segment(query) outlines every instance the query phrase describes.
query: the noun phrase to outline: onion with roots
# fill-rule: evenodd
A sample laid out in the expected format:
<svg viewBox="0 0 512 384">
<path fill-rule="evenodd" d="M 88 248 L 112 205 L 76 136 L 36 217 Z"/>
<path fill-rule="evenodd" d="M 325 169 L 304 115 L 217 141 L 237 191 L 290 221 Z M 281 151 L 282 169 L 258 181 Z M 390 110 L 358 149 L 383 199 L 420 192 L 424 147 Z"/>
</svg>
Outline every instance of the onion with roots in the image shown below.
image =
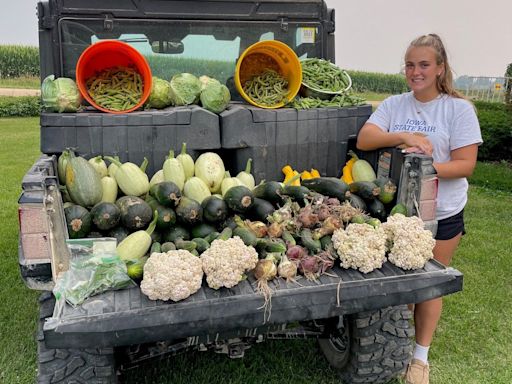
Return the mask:
<svg viewBox="0 0 512 384">
<path fill-rule="evenodd" d="M 257 264 L 254 270 L 254 275 L 256 279 L 257 285 L 257 290 L 262 294 L 264 298 L 264 302 L 263 306 L 257 309 L 264 308 L 264 323 L 270 319 L 271 313 L 271 297 L 273 293 L 272 289 L 268 286 L 268 282 L 276 277 L 277 273 L 276 260 L 276 256 L 270 252 L 265 259 L 260 259 Z"/>
<path fill-rule="evenodd" d="M 279 264 L 277 270 L 279 276 L 286 279 L 288 281 L 294 281 L 295 278 L 297 274 L 297 264 L 293 262 L 290 261 L 286 255 L 283 255 Z"/>
</svg>

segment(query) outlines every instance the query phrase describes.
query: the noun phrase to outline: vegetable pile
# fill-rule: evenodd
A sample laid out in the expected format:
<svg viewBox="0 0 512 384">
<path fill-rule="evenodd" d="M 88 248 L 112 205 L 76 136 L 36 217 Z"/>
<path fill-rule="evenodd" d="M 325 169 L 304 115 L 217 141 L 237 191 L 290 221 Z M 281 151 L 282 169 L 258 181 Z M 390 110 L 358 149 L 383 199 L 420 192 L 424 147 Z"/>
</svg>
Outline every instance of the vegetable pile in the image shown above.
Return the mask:
<svg viewBox="0 0 512 384">
<path fill-rule="evenodd" d="M 188 154 L 184 142 L 180 153 L 175 157 L 173 148 L 158 171 L 150 179 L 145 171 L 146 159 L 139 165 L 108 156 L 98 156 L 87 160 L 66 149 L 58 159 L 58 171 L 65 208 L 65 215 L 70 238 L 97 237 L 114 237 L 118 240 L 117 253 L 126 264 L 129 276 L 140 284 L 142 292 L 152 299 L 180 301 L 192 295 L 201 287 L 203 276 L 211 289 L 232 288 L 246 278 L 264 298 L 264 316 L 267 321 L 271 315 L 272 281 L 280 278 L 284 284 L 300 284 L 299 279 L 316 280 L 338 263 L 343 268 L 354 268 L 366 274 L 381 266 L 387 260 L 403 269 L 421 268 L 431 258 L 434 241 L 418 217 L 406 217 L 407 210 L 395 201 L 396 186 L 392 180 L 377 180 L 371 164 L 351 153 L 351 158 L 343 168 L 343 178 L 321 176 L 315 169 L 299 172 L 290 165 L 283 166 L 284 182 L 268 181 L 255 185 L 251 170 L 252 160 L 248 160 L 245 170 L 232 177 L 218 153 L 206 152 L 194 159 Z"/>
</svg>

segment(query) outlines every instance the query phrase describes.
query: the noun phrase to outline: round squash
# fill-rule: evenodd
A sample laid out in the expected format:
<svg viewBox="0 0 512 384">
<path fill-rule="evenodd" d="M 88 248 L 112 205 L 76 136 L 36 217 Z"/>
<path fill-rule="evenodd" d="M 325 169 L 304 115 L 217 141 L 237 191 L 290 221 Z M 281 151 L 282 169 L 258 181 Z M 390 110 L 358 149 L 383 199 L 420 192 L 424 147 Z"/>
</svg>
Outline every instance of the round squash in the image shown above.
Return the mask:
<svg viewBox="0 0 512 384">
<path fill-rule="evenodd" d="M 120 210 L 122 225 L 132 231 L 139 230 L 148 226 L 153 217 L 153 212 L 149 204 L 139 197 L 133 196 L 123 196 L 116 201 L 116 204 Z"/>
<path fill-rule="evenodd" d="M 69 238 L 73 239 L 86 237 L 90 233 L 92 221 L 90 212 L 85 208 L 79 205 L 75 204 L 64 209 Z"/>
</svg>

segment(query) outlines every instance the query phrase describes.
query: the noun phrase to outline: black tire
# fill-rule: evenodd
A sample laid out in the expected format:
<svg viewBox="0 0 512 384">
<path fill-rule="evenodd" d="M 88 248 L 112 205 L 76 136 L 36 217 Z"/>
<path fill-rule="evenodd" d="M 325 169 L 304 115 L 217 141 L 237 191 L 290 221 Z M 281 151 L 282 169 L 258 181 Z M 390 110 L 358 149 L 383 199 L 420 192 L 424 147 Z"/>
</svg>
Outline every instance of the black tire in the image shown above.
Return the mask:
<svg viewBox="0 0 512 384">
<path fill-rule="evenodd" d="M 404 372 L 411 357 L 412 349 L 412 338 L 414 334 L 414 329 L 410 321 L 412 314 L 404 304 L 403 306 L 390 307 L 374 311 L 363 312 L 348 316 L 339 324 L 331 329 L 329 337 L 319 339 L 319 346 L 331 366 L 339 371 L 344 383 L 385 383 L 397 377 Z"/>
<path fill-rule="evenodd" d="M 115 369 L 114 352 L 113 348 L 77 349 L 51 349 L 46 347 L 44 339 L 43 326 L 45 319 L 53 314 L 53 309 L 55 302 L 52 293 L 46 292 L 41 295 L 39 302 L 40 308 L 40 316 L 37 336 L 38 352 L 38 361 L 37 384 L 61 384 L 65 383 L 82 384 L 117 384 L 117 378 Z"/>
</svg>

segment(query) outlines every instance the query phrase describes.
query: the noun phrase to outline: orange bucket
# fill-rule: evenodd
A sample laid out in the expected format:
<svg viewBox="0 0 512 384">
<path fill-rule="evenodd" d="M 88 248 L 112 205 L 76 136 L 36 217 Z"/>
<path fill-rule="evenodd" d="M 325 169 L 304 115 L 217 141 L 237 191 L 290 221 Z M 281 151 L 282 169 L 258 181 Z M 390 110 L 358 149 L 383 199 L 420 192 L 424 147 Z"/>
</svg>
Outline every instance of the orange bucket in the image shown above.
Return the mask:
<svg viewBox="0 0 512 384">
<path fill-rule="evenodd" d="M 249 103 L 262 108 L 273 109 L 283 107 L 286 102 L 280 102 L 273 105 L 263 105 L 250 98 L 243 89 L 243 84 L 252 77 L 260 74 L 266 69 L 270 69 L 274 70 L 286 78 L 288 82 L 288 91 L 286 97 L 290 102 L 296 96 L 300 89 L 302 80 L 302 68 L 299 60 L 296 54 L 289 46 L 282 42 L 275 40 L 264 40 L 256 43 L 248 47 L 239 58 L 236 65 L 234 78 L 236 88 L 242 97 Z"/>
<path fill-rule="evenodd" d="M 152 85 L 152 74 L 149 65 L 143 55 L 134 48 L 128 44 L 117 40 L 104 40 L 93 44 L 84 50 L 77 62 L 76 69 L 76 80 L 78 88 L 83 97 L 95 108 L 104 112 L 118 114 L 131 112 L 141 107 L 146 101 L 150 94 Z M 120 111 L 116 111 L 105 108 L 97 104 L 89 94 L 86 83 L 89 78 L 106 69 L 119 66 L 133 68 L 140 74 L 143 84 L 143 89 L 142 96 L 138 103 L 128 109 Z"/>
</svg>

